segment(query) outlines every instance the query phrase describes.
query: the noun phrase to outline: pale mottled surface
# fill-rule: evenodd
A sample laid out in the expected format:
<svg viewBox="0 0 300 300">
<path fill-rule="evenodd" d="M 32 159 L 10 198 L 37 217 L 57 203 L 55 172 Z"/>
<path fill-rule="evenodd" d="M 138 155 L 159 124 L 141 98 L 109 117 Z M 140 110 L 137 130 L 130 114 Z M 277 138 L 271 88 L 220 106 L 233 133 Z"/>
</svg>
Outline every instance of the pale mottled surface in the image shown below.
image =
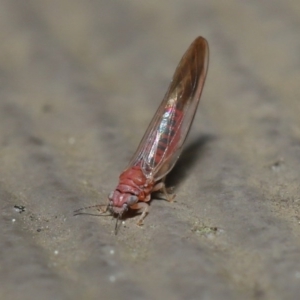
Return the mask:
<svg viewBox="0 0 300 300">
<path fill-rule="evenodd" d="M 8 299 L 206 299 L 298 299 L 300 292 L 300 187 L 300 88 L 300 5 L 298 0 L 276 1 L 155 1 L 11 0 L 0 0 L 0 155 L 1 241 L 0 299 Z M 105 202 L 106 195 L 114 188 L 120 171 L 125 167 L 163 96 L 176 65 L 189 44 L 199 35 L 206 37 L 210 45 L 210 68 L 202 99 L 191 134 L 181 159 L 169 177 L 169 184 L 176 186 L 177 202 L 153 201 L 143 229 L 135 225 L 136 217 L 127 219 L 118 236 L 113 235 L 114 219 L 88 216 L 73 217 L 73 209 Z M 13 205 L 23 205 L 27 210 L 20 214 Z"/>
</svg>

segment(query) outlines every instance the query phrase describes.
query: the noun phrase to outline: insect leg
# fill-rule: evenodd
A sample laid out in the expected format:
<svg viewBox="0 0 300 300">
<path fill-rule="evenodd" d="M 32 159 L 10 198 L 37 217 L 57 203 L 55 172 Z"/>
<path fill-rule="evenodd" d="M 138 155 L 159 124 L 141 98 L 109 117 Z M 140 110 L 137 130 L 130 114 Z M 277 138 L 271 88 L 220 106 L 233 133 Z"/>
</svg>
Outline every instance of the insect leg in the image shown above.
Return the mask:
<svg viewBox="0 0 300 300">
<path fill-rule="evenodd" d="M 142 224 L 143 226 L 143 221 L 146 216 L 149 212 L 149 205 L 145 202 L 139 202 L 129 207 L 132 209 L 136 209 L 138 210 L 142 209 L 142 213 L 140 217 L 137 222 L 137 225 L 141 226 Z"/>
<path fill-rule="evenodd" d="M 167 189 L 166 188 L 165 184 L 162 180 L 161 182 L 157 183 L 153 188 L 151 192 L 162 192 L 162 193 L 167 201 L 172 202 L 173 202 L 176 195 L 177 194 L 168 193 Z"/>
<path fill-rule="evenodd" d="M 107 205 L 103 206 L 99 206 L 98 210 L 102 213 L 106 213 L 108 210 L 110 201 L 109 200 L 108 198 L 107 201 Z M 104 210 L 103 208 L 104 206 Z"/>
</svg>

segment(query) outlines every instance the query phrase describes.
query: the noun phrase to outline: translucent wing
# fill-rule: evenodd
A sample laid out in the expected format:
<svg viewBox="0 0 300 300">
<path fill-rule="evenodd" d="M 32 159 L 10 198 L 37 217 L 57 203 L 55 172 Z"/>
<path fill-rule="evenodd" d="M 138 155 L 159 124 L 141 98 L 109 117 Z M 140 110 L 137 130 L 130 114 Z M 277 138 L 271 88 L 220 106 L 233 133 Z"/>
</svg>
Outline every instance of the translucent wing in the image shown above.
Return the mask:
<svg viewBox="0 0 300 300">
<path fill-rule="evenodd" d="M 186 138 L 194 118 L 204 84 L 208 66 L 208 42 L 202 37 L 198 37 L 190 46 L 182 58 L 174 73 L 172 81 L 164 98 L 153 118 L 138 148 L 129 164 L 129 167 L 136 166 L 140 166 L 147 178 L 151 178 L 157 181 L 166 175 L 172 168 L 179 157 L 184 142 Z"/>
</svg>

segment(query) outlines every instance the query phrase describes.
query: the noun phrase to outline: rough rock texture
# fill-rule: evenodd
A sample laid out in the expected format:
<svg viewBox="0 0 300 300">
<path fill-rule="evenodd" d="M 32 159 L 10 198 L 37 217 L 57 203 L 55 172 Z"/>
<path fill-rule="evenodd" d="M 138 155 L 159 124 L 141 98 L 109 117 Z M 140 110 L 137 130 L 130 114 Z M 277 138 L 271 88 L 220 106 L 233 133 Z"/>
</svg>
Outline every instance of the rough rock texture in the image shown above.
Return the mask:
<svg viewBox="0 0 300 300">
<path fill-rule="evenodd" d="M 300 6 L 298 0 L 250 1 L 166 1 L 0 0 L 0 164 L 1 238 L 0 299 L 57 299 L 173 299 L 223 299 L 300 299 L 300 187 L 300 58 Z M 160 200 L 152 200 L 150 213 L 141 229 L 135 225 L 138 216 L 127 217 L 118 235 L 114 235 L 115 220 L 109 217 L 73 216 L 73 211 L 81 207 L 105 203 L 107 194 L 115 187 L 119 173 L 125 168 L 165 92 L 176 66 L 187 47 L 198 34 L 206 37 L 210 46 L 210 69 L 194 125 L 181 158 L 168 179 L 169 186 L 175 186 L 176 202 L 171 204 Z"/>
</svg>

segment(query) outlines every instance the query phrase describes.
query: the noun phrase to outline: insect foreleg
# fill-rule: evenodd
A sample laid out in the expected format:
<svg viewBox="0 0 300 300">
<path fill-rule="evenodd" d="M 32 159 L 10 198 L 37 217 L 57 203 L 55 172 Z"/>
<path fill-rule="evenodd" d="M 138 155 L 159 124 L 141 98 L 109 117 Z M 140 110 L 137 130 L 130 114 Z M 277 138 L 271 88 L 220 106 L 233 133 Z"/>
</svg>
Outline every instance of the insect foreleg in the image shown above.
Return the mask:
<svg viewBox="0 0 300 300">
<path fill-rule="evenodd" d="M 137 222 L 137 225 L 141 226 L 142 224 L 143 226 L 143 221 L 146 216 L 149 212 L 149 207 L 148 203 L 144 202 L 139 202 L 129 208 L 133 209 L 142 210 L 142 213 L 140 217 Z"/>
</svg>

